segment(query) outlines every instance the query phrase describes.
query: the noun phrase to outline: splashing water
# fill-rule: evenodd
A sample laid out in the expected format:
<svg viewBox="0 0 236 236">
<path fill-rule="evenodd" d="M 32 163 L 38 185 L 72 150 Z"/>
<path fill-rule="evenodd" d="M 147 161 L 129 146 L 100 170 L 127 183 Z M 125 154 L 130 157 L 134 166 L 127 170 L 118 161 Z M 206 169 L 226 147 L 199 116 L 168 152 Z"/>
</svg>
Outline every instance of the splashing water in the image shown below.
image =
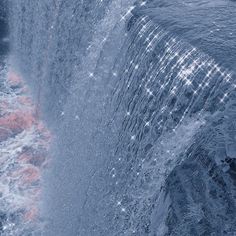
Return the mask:
<svg viewBox="0 0 236 236">
<path fill-rule="evenodd" d="M 234 159 L 236 153 L 235 142 L 235 108 L 236 100 L 235 95 L 236 83 L 234 74 L 216 62 L 213 58 L 172 33 L 152 18 L 148 8 L 154 1 L 138 1 L 133 5 L 119 1 L 84 1 L 79 7 L 76 1 L 30 1 L 20 0 L 12 9 L 12 36 L 13 52 L 19 67 L 25 74 L 35 88 L 40 84 L 42 103 L 51 126 L 54 126 L 57 141 L 51 151 L 55 156 L 51 175 L 47 180 L 50 184 L 47 190 L 50 199 L 44 200 L 47 207 L 47 213 L 53 218 L 48 235 L 82 235 L 115 235 L 191 235 L 192 229 L 209 235 L 213 232 L 233 232 L 235 223 L 235 189 L 226 172 L 229 168 L 224 160 L 228 158 Z M 192 183 L 195 175 L 201 183 Z M 185 189 L 186 181 L 192 184 Z M 226 223 L 219 229 L 224 218 Z M 188 176 L 188 180 L 184 180 L 184 176 Z M 225 219 L 226 214 L 232 216 Z M 193 174 L 191 168 L 196 169 Z M 28 117 L 27 122 L 33 119 Z M 178 171 L 182 167 L 182 172 Z"/>
<path fill-rule="evenodd" d="M 0 182 L 0 214 L 1 220 L 0 235 L 30 235 L 34 232 L 36 236 L 37 231 L 42 225 L 37 228 L 36 225 L 40 224 L 40 216 L 39 212 L 41 189 L 41 173 L 47 164 L 48 149 L 50 141 L 50 133 L 36 115 L 36 108 L 31 99 L 29 93 L 28 88 L 18 74 L 13 71 L 11 67 L 1 69 L 0 85 L 1 89 L 0 96 Z"/>
</svg>

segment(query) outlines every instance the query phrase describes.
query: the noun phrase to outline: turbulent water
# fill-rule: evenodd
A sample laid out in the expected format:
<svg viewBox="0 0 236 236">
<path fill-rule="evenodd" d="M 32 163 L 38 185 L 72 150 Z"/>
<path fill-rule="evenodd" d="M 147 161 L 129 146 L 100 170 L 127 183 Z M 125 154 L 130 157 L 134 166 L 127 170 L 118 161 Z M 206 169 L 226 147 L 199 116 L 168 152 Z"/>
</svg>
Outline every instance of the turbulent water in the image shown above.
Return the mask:
<svg viewBox="0 0 236 236">
<path fill-rule="evenodd" d="M 1 223 L 1 235 L 27 235 L 38 231 L 43 225 L 38 222 L 39 217 L 39 200 L 41 197 L 41 170 L 45 166 L 50 135 L 42 123 L 37 118 L 35 114 L 35 108 L 27 93 L 27 88 L 19 77 L 8 68 L 1 68 L 0 82 L 1 84 L 0 103 L 1 113 L 0 124 L 0 128 L 1 170 L 1 179 L 0 183 L 1 195 L 1 211 L 0 215 Z"/>
<path fill-rule="evenodd" d="M 0 235 L 6 236 L 13 235 L 28 235 L 34 233 L 34 235 L 41 234 L 43 226 L 43 222 L 38 220 L 41 218 L 39 211 L 40 207 L 42 170 L 46 167 L 50 139 L 50 135 L 44 124 L 40 121 L 37 109 L 32 100 L 28 87 L 20 76 L 14 70 L 7 55 L 8 49 L 6 6 L 1 2 L 0 9 L 0 101 Z"/>
<path fill-rule="evenodd" d="M 86 1 L 64 0 L 9 0 L 9 8 L 10 50 L 8 71 L 17 71 L 30 87 L 36 109 L 32 108 L 36 113 L 28 131 L 36 124 L 36 134 L 44 135 L 42 140 L 37 138 L 29 144 L 38 148 L 37 142 L 44 142 L 43 149 L 46 153 L 50 135 L 47 130 L 37 123 L 39 119 L 43 119 L 54 137 L 50 149 L 51 163 L 35 188 L 40 190 L 43 183 L 43 189 L 40 197 L 31 192 L 31 185 L 26 187 L 24 206 L 12 206 L 8 200 L 1 198 L 1 204 L 7 204 L 3 211 L 0 231 L 2 235 L 95 236 L 136 235 L 171 236 L 206 235 L 236 235 L 236 135 L 236 99 L 235 95 L 236 83 L 234 72 L 235 33 L 230 27 L 234 24 L 235 8 L 234 1 L 171 1 L 93 0 Z M 7 143 L 9 150 L 6 152 L 15 163 L 19 158 L 11 153 L 28 144 L 20 137 L 16 139 L 27 131 L 23 131 L 13 137 L 0 143 L 1 147 Z M 6 97 L 18 97 L 18 87 L 13 87 Z M 21 81 L 14 72 L 9 81 Z M 7 81 L 1 92 L 10 86 Z M 30 166 L 30 176 L 36 176 Z M 14 196 L 15 192 L 11 191 L 8 196 Z M 208 11 L 208 17 L 201 21 Z M 10 182 L 4 185 L 10 189 Z M 30 121 L 27 114 L 26 125 Z M 22 216 L 18 209 L 26 213 Z M 6 182 L 1 177 L 1 184 Z M 19 110 L 25 114 L 24 108 Z M 16 145 L 16 149 L 8 145 Z M 37 209 L 31 207 L 32 203 Z"/>
</svg>

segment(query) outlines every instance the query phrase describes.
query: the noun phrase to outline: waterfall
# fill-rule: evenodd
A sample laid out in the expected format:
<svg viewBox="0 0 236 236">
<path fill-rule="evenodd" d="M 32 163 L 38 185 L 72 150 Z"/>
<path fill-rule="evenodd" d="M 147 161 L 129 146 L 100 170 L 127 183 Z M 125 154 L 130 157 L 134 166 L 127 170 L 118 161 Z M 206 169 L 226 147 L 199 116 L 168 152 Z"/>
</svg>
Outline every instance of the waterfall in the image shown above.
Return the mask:
<svg viewBox="0 0 236 236">
<path fill-rule="evenodd" d="M 234 73 L 222 66 L 210 56 L 153 21 L 152 16 L 142 9 L 149 4 L 143 1 L 138 2 L 118 0 L 84 1 L 21 0 L 9 2 L 11 51 L 10 56 L 11 65 L 21 74 L 32 90 L 34 102 L 42 113 L 41 117 L 47 124 L 53 136 L 50 152 L 52 156 L 51 164 L 43 179 L 42 214 L 39 220 L 47 223 L 42 235 L 79 235 L 83 236 L 110 235 L 191 235 L 191 232 L 208 232 L 212 229 L 222 231 L 234 227 L 235 223 L 233 210 L 225 228 L 217 229 L 222 222 L 222 218 L 217 206 L 230 205 L 235 210 L 234 188 L 232 181 L 224 174 L 230 169 L 227 160 L 235 159 L 235 96 L 236 82 Z M 207 186 L 210 182 L 222 196 L 222 189 L 232 189 L 232 194 L 224 195 L 225 200 L 214 200 L 213 194 L 194 194 Z M 197 177 L 203 186 L 184 188 L 184 176 L 189 179 Z M 211 206 L 200 207 L 204 202 L 200 199 L 205 199 Z M 213 221 L 205 223 L 210 215 L 215 215 Z M 204 223 L 197 225 L 195 221 Z"/>
</svg>

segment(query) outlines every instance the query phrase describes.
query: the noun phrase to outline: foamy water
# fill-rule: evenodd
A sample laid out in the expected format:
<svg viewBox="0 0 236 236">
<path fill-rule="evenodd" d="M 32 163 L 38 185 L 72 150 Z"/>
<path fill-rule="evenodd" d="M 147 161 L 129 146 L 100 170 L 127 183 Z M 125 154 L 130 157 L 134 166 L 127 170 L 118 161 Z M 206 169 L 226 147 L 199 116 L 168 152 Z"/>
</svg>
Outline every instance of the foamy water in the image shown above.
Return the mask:
<svg viewBox="0 0 236 236">
<path fill-rule="evenodd" d="M 25 232 L 15 231 L 13 235 L 20 236 L 40 234 L 42 226 L 39 209 L 30 205 L 37 205 L 42 200 L 44 217 L 50 219 L 42 234 L 46 236 L 136 236 L 155 235 L 159 236 L 220 235 L 234 235 L 236 231 L 236 144 L 236 87 L 235 72 L 232 60 L 235 56 L 234 32 L 231 28 L 234 22 L 234 3 L 228 4 L 224 1 L 218 0 L 213 4 L 208 0 L 173 1 L 159 0 L 142 1 L 124 0 L 78 1 L 74 0 L 63 1 L 44 0 L 9 1 L 9 15 L 11 54 L 15 65 L 24 77 L 33 92 L 38 104 L 24 105 L 24 112 L 18 106 L 14 109 L 22 121 L 14 123 L 16 115 L 9 116 L 11 126 L 21 123 L 22 128 L 12 143 L 8 139 L 9 153 L 14 149 L 15 160 L 24 145 L 36 148 L 46 139 L 34 138 L 44 134 L 37 122 L 39 112 L 36 108 L 40 106 L 45 119 L 55 138 L 50 150 L 52 157 L 51 167 L 43 182 L 43 194 L 30 192 L 32 188 L 40 191 L 40 184 L 33 185 L 32 180 L 28 182 L 24 202 L 17 201 L 17 209 L 23 209 L 21 220 L 26 226 Z M 31 165 L 30 179 L 37 179 L 39 184 L 42 168 Z M 9 83 L 20 83 L 17 75 L 11 73 Z M 28 103 L 28 99 L 22 98 L 23 104 Z M 23 224 L 18 224 L 20 230 L 24 229 Z M 15 97 L 20 97 L 15 87 Z M 40 166 L 45 167 L 44 158 Z M 47 153 L 47 145 L 42 147 Z"/>
<path fill-rule="evenodd" d="M 0 235 L 31 235 L 33 231 L 37 235 L 43 225 L 40 219 L 40 214 L 39 210 L 41 189 L 41 180 L 42 170 L 46 167 L 47 163 L 48 150 L 50 141 L 50 134 L 39 118 L 37 110 L 30 97 L 28 88 L 20 76 L 10 68 L 4 68 L 1 73 L 0 84 L 1 82 L 0 97 L 0 176 L 0 204 L 2 223 L 0 230 Z"/>
</svg>

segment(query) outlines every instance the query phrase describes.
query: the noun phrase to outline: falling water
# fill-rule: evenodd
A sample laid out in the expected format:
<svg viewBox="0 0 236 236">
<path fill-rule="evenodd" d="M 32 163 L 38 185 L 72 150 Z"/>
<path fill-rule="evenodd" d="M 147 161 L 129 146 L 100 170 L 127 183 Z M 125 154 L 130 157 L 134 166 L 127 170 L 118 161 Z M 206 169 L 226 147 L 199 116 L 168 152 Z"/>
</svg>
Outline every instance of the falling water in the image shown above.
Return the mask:
<svg viewBox="0 0 236 236">
<path fill-rule="evenodd" d="M 213 58 L 166 29 L 141 9 L 146 8 L 147 2 L 117 1 L 52 1 L 40 1 L 20 0 L 10 2 L 10 21 L 12 50 L 11 55 L 12 65 L 19 70 L 31 87 L 37 105 L 55 138 L 49 151 L 53 157 L 50 167 L 44 178 L 42 217 L 48 223 L 43 235 L 115 235 L 190 235 L 194 232 L 200 232 L 208 235 L 212 232 L 235 232 L 235 188 L 232 181 L 225 173 L 230 169 L 226 161 L 235 158 L 235 97 L 236 81 L 233 73 L 216 62 Z M 184 175 L 191 182 L 197 178 L 200 182 L 184 189 Z M 231 216 L 228 220 L 222 218 L 227 212 Z M 219 224 L 228 221 L 219 229 Z M 229 188 L 231 194 L 226 194 Z M 214 220 L 210 221 L 209 216 Z"/>
</svg>

